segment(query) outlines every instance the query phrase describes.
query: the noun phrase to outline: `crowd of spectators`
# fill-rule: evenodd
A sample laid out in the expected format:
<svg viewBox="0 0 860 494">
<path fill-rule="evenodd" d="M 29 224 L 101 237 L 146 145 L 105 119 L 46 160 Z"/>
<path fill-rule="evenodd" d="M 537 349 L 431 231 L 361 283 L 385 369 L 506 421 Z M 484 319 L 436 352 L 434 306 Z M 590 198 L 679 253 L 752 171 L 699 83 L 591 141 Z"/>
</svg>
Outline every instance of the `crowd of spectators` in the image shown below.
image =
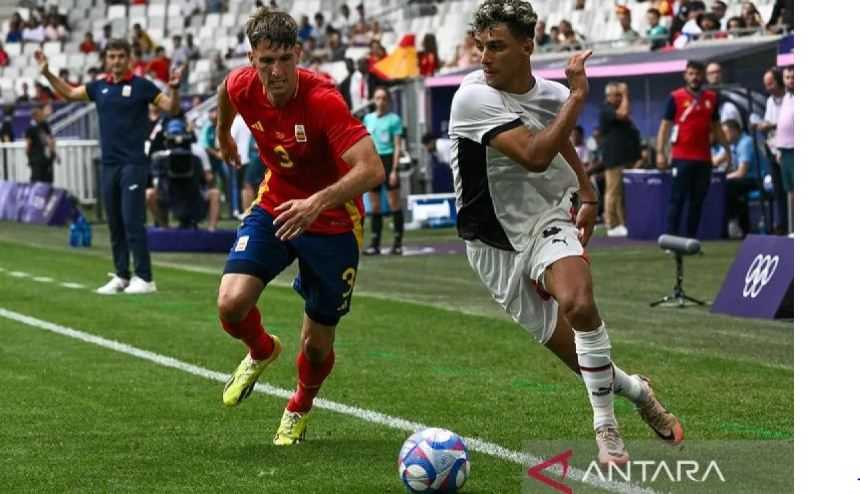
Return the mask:
<svg viewBox="0 0 860 494">
<path fill-rule="evenodd" d="M 764 20 L 753 2 L 745 0 L 739 16 L 726 18 L 727 6 L 723 0 L 715 0 L 708 7 L 702 0 L 638 0 L 650 3 L 644 30 L 638 31 L 633 28 L 630 9 L 621 3 L 615 8 L 618 29 L 607 34 L 611 40 L 590 40 L 566 18 L 549 28 L 545 20 L 538 21 L 534 40 L 540 51 L 576 50 L 586 46 L 605 42 L 615 47 L 649 43 L 653 49 L 681 48 L 694 39 L 733 38 L 761 32 L 779 32 L 793 29 L 793 0 L 778 0 L 768 21 Z M 298 17 L 299 39 L 303 47 L 301 65 L 318 71 L 328 63 L 346 61 L 348 48 L 366 48 L 366 54 L 360 55 L 371 68 L 388 54 L 382 43 L 384 27 L 378 19 L 367 18 L 363 3 L 354 7 L 344 4 L 328 18 L 320 11 L 311 18 L 305 15 Z M 128 35 L 133 48 L 135 74 L 147 77 L 161 87 L 166 83 L 170 70 L 206 58 L 211 68 L 206 92 L 212 92 L 226 73 L 229 59 L 246 57 L 248 49 L 243 33 L 239 32 L 233 45 L 224 52 L 211 48 L 202 51 L 188 29 L 192 16 L 222 12 L 228 2 L 211 0 L 187 15 L 185 33 L 173 33 L 167 46 L 158 46 L 146 29 L 139 24 L 132 25 Z M 72 29 L 66 16 L 56 5 L 32 7 L 25 19 L 17 12 L 13 14 L 4 38 L 6 43 L 38 43 L 69 40 Z M 431 76 L 442 70 L 452 70 L 476 65 L 481 61 L 470 32 L 466 32 L 449 60 L 440 59 L 438 41 L 434 33 L 424 34 L 418 45 L 418 68 L 421 76 Z M 98 33 L 86 32 L 78 47 L 81 54 L 99 53 L 113 35 L 111 25 L 106 23 Z M 15 99 L 48 101 L 53 98 L 47 87 L 37 85 L 19 88 Z M 98 76 L 103 70 L 97 66 L 75 68 L 81 72 L 67 72 L 68 81 L 75 85 L 84 83 Z M 0 67 L 10 64 L 9 57 L 0 42 Z M 585 10 L 591 0 L 575 0 L 574 10 Z M 191 91 L 187 70 L 182 92 Z M 277 7 L 277 0 L 269 0 L 267 5 Z M 257 7 L 264 6 L 263 0 L 256 0 Z"/>
<path fill-rule="evenodd" d="M 640 32 L 632 27 L 631 9 L 627 5 L 618 4 L 615 9 L 617 29 L 611 31 L 607 39 L 587 40 L 583 34 L 575 30 L 569 20 L 564 19 L 547 29 L 546 21 L 540 21 L 536 27 L 535 42 L 541 51 L 577 50 L 589 43 L 596 45 L 606 44 L 616 47 L 649 44 L 653 50 L 659 49 L 682 48 L 692 41 L 702 39 L 728 39 L 764 33 L 779 33 L 793 31 L 793 0 L 778 0 L 774 6 L 770 20 L 765 21 L 754 3 L 749 0 L 743 1 L 740 15 L 727 18 L 728 4 L 722 0 L 715 0 L 708 6 L 703 0 L 638 0 L 638 3 L 651 3 L 646 13 L 645 28 Z M 576 2 L 577 11 L 585 7 L 585 0 Z"/>
</svg>

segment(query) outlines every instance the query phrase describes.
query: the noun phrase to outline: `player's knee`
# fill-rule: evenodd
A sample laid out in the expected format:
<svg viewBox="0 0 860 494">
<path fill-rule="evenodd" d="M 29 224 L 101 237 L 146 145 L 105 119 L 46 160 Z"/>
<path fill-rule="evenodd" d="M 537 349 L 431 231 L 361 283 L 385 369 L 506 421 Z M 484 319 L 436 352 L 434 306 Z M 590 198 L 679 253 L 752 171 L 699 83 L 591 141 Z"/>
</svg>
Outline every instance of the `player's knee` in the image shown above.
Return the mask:
<svg viewBox="0 0 860 494">
<path fill-rule="evenodd" d="M 241 297 L 234 293 L 226 291 L 219 292 L 218 305 L 219 317 L 223 320 L 233 323 L 238 323 L 242 321 L 250 309 Z"/>
<path fill-rule="evenodd" d="M 304 347 L 304 351 L 309 360 L 315 363 L 323 362 L 331 351 L 331 346 L 321 342 L 307 341 Z"/>
<path fill-rule="evenodd" d="M 596 320 L 599 325 L 599 319 L 596 306 L 592 297 L 586 294 L 571 294 L 560 298 L 559 303 L 562 312 L 574 328 L 578 330 L 591 330 Z"/>
</svg>

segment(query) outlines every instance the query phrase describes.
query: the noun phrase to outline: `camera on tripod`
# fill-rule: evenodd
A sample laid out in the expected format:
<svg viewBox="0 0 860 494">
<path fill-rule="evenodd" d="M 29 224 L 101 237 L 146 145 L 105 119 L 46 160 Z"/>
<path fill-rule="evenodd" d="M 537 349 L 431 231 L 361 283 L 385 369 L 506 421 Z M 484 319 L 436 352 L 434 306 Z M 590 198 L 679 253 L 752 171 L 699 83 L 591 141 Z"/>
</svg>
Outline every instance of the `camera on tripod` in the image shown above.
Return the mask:
<svg viewBox="0 0 860 494">
<path fill-rule="evenodd" d="M 205 177 L 202 162 L 192 151 L 191 146 L 196 140 L 194 134 L 189 131 L 183 118 L 174 118 L 166 122 L 163 129 L 165 149 L 152 154 L 152 167 L 159 208 L 170 212 L 179 222 L 179 228 L 193 229 L 206 216 L 206 203 L 201 191 L 205 186 Z"/>
</svg>

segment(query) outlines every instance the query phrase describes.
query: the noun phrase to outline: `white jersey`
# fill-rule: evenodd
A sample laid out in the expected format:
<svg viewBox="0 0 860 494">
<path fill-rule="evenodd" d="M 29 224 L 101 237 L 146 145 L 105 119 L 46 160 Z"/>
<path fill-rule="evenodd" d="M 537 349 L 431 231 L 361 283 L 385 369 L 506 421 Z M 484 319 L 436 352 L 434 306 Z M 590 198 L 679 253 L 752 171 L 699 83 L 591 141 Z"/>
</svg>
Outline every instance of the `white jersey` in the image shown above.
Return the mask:
<svg viewBox="0 0 860 494">
<path fill-rule="evenodd" d="M 541 173 L 530 172 L 521 165 L 490 146 L 489 142 L 500 133 L 524 124 L 533 134 L 543 129 L 555 118 L 570 92 L 564 85 L 535 76 L 535 85 L 526 94 L 514 94 L 497 90 L 487 85 L 483 72 L 479 70 L 466 76 L 453 99 L 449 127 L 452 149 L 451 161 L 457 198 L 458 234 L 466 240 L 478 240 L 494 248 L 522 252 L 543 226 L 553 220 L 569 221 L 575 193 L 579 188 L 576 174 L 560 153 L 552 161 L 548 169 Z"/>
</svg>

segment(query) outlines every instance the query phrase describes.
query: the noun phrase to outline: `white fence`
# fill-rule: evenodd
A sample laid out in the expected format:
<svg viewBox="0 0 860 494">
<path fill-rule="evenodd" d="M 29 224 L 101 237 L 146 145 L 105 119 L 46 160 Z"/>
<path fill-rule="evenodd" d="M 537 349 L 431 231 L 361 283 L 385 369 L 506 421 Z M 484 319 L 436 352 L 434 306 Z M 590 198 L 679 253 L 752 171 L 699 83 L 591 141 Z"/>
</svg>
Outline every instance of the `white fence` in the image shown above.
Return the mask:
<svg viewBox="0 0 860 494">
<path fill-rule="evenodd" d="M 57 153 L 59 160 L 54 162 L 54 186 L 65 189 L 76 197 L 82 204 L 96 204 L 98 195 L 95 161 L 100 155 L 99 141 L 94 140 L 57 140 Z M 19 182 L 29 182 L 31 173 L 26 155 L 24 140 L 10 143 L 0 143 L 0 179 Z"/>
</svg>

